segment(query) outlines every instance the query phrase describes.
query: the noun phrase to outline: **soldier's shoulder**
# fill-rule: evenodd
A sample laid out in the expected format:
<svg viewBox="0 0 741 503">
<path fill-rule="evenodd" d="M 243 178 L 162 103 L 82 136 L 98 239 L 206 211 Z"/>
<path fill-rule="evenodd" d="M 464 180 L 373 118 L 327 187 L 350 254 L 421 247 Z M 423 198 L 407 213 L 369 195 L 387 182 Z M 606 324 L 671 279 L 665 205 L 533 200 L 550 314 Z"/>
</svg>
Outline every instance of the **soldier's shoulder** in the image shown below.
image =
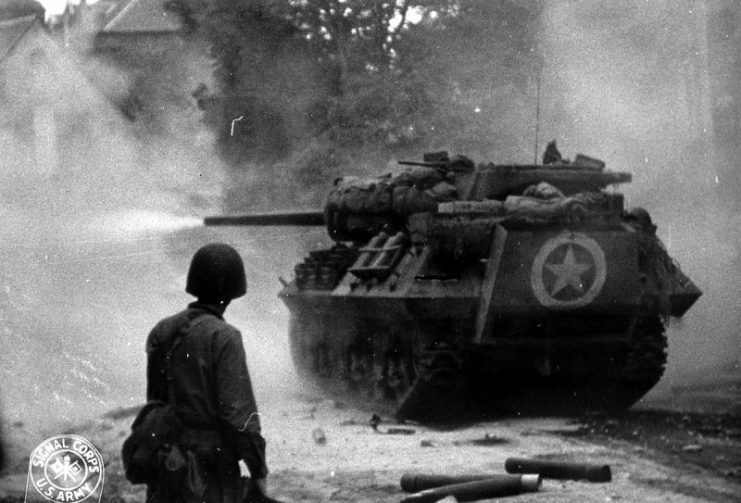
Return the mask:
<svg viewBox="0 0 741 503">
<path fill-rule="evenodd" d="M 225 337 L 231 337 L 240 336 L 240 333 L 238 329 L 223 319 L 214 315 L 207 315 L 199 318 L 195 323 L 201 328 L 209 332 Z"/>
<path fill-rule="evenodd" d="M 148 351 L 156 346 L 161 342 L 168 339 L 174 330 L 175 330 L 181 325 L 185 315 L 185 310 L 159 320 L 154 326 L 147 337 L 147 345 Z"/>
<path fill-rule="evenodd" d="M 175 314 L 163 318 L 156 323 L 152 331 L 153 332 L 164 332 L 175 327 L 180 326 L 185 318 L 187 311 L 183 310 Z"/>
<path fill-rule="evenodd" d="M 223 337 L 229 339 L 241 339 L 241 332 L 236 327 L 225 321 L 221 319 L 221 324 L 218 333 Z"/>
</svg>

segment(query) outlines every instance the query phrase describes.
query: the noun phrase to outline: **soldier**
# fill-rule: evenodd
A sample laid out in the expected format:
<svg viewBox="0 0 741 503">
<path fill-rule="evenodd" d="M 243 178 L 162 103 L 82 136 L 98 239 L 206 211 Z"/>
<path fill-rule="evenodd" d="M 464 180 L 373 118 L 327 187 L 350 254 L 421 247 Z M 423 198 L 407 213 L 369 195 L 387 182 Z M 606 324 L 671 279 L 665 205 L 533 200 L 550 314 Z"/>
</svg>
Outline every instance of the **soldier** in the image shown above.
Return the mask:
<svg viewBox="0 0 741 503">
<path fill-rule="evenodd" d="M 568 160 L 564 160 L 561 155 L 557 148 L 555 139 L 547 144 L 546 150 L 544 152 L 542 161 L 543 165 L 568 163 Z"/>
<path fill-rule="evenodd" d="M 260 432 L 260 421 L 248 371 L 240 331 L 224 321 L 223 315 L 231 300 L 243 296 L 247 287 L 243 263 L 237 251 L 228 245 L 215 243 L 200 248 L 193 257 L 186 282 L 186 292 L 198 298 L 183 311 L 160 321 L 147 337 L 147 399 L 172 403 L 183 426 L 178 443 L 184 455 L 179 459 L 188 465 L 185 482 L 177 487 L 158 478 L 158 484 L 149 484 L 147 494 L 147 503 L 192 501 L 214 503 L 237 503 L 243 501 L 243 484 L 238 463 L 241 458 L 250 471 L 250 497 L 265 498 L 267 469 L 265 458 L 265 442 Z"/>
</svg>

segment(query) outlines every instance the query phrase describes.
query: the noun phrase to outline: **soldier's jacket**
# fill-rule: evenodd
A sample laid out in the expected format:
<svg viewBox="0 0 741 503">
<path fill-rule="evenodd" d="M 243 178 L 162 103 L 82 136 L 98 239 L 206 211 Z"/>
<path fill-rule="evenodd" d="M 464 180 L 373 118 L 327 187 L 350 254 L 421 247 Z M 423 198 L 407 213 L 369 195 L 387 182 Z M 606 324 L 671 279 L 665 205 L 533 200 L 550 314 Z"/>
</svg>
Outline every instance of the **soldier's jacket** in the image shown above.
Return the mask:
<svg viewBox="0 0 741 503">
<path fill-rule="evenodd" d="M 160 321 L 149 334 L 146 347 L 148 356 L 147 375 L 147 399 L 168 401 L 168 395 L 163 351 L 156 351 L 179 333 L 185 334 L 172 351 L 170 367 L 176 411 L 184 426 L 181 443 L 200 455 L 205 471 L 207 494 L 216 490 L 215 500 L 228 501 L 238 496 L 233 492 L 241 490 L 237 460 L 244 459 L 252 478 L 263 478 L 268 474 L 265 459 L 265 442 L 260 432 L 260 421 L 248 371 L 240 332 L 224 321 L 220 314 L 205 304 L 191 303 L 186 310 Z"/>
</svg>

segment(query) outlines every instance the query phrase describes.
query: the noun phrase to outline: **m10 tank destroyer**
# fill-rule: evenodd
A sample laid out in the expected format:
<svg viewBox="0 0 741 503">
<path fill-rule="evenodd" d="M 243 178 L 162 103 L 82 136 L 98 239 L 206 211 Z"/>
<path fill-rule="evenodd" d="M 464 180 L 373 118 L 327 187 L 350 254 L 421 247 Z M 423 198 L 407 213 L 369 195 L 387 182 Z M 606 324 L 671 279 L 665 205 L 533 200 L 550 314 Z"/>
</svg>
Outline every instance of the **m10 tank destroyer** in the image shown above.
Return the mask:
<svg viewBox="0 0 741 503">
<path fill-rule="evenodd" d="M 625 209 L 623 195 L 607 188 L 631 181 L 631 173 L 608 171 L 602 161 L 579 154 L 573 161 L 563 160 L 552 142 L 539 165 L 476 165 L 465 157 L 440 152 L 425 154 L 423 162 L 399 162 L 410 166 L 398 174 L 366 179 L 347 177 L 336 180 L 322 211 L 208 217 L 205 225 L 325 225 L 334 246 L 310 252 L 278 295 L 290 310 L 290 348 L 299 374 L 339 398 L 406 418 L 429 420 L 463 410 L 477 412 L 568 412 L 587 409 L 617 409 L 631 406 L 660 380 L 666 363 L 665 321 L 670 317 L 682 317 L 702 293 L 667 254 L 646 209 Z"/>
</svg>

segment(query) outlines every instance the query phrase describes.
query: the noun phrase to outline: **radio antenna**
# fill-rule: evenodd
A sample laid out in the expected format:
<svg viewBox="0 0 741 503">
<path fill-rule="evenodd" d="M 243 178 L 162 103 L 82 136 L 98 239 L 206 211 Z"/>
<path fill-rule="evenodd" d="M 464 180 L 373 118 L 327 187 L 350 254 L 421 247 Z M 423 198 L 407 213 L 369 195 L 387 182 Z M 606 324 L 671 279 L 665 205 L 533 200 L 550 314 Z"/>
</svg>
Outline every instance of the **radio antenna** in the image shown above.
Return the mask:
<svg viewBox="0 0 741 503">
<path fill-rule="evenodd" d="M 534 159 L 533 163 L 538 164 L 539 131 L 540 121 L 540 103 L 542 72 L 542 65 L 538 64 L 537 88 L 536 109 L 535 139 L 534 148 Z"/>
</svg>

